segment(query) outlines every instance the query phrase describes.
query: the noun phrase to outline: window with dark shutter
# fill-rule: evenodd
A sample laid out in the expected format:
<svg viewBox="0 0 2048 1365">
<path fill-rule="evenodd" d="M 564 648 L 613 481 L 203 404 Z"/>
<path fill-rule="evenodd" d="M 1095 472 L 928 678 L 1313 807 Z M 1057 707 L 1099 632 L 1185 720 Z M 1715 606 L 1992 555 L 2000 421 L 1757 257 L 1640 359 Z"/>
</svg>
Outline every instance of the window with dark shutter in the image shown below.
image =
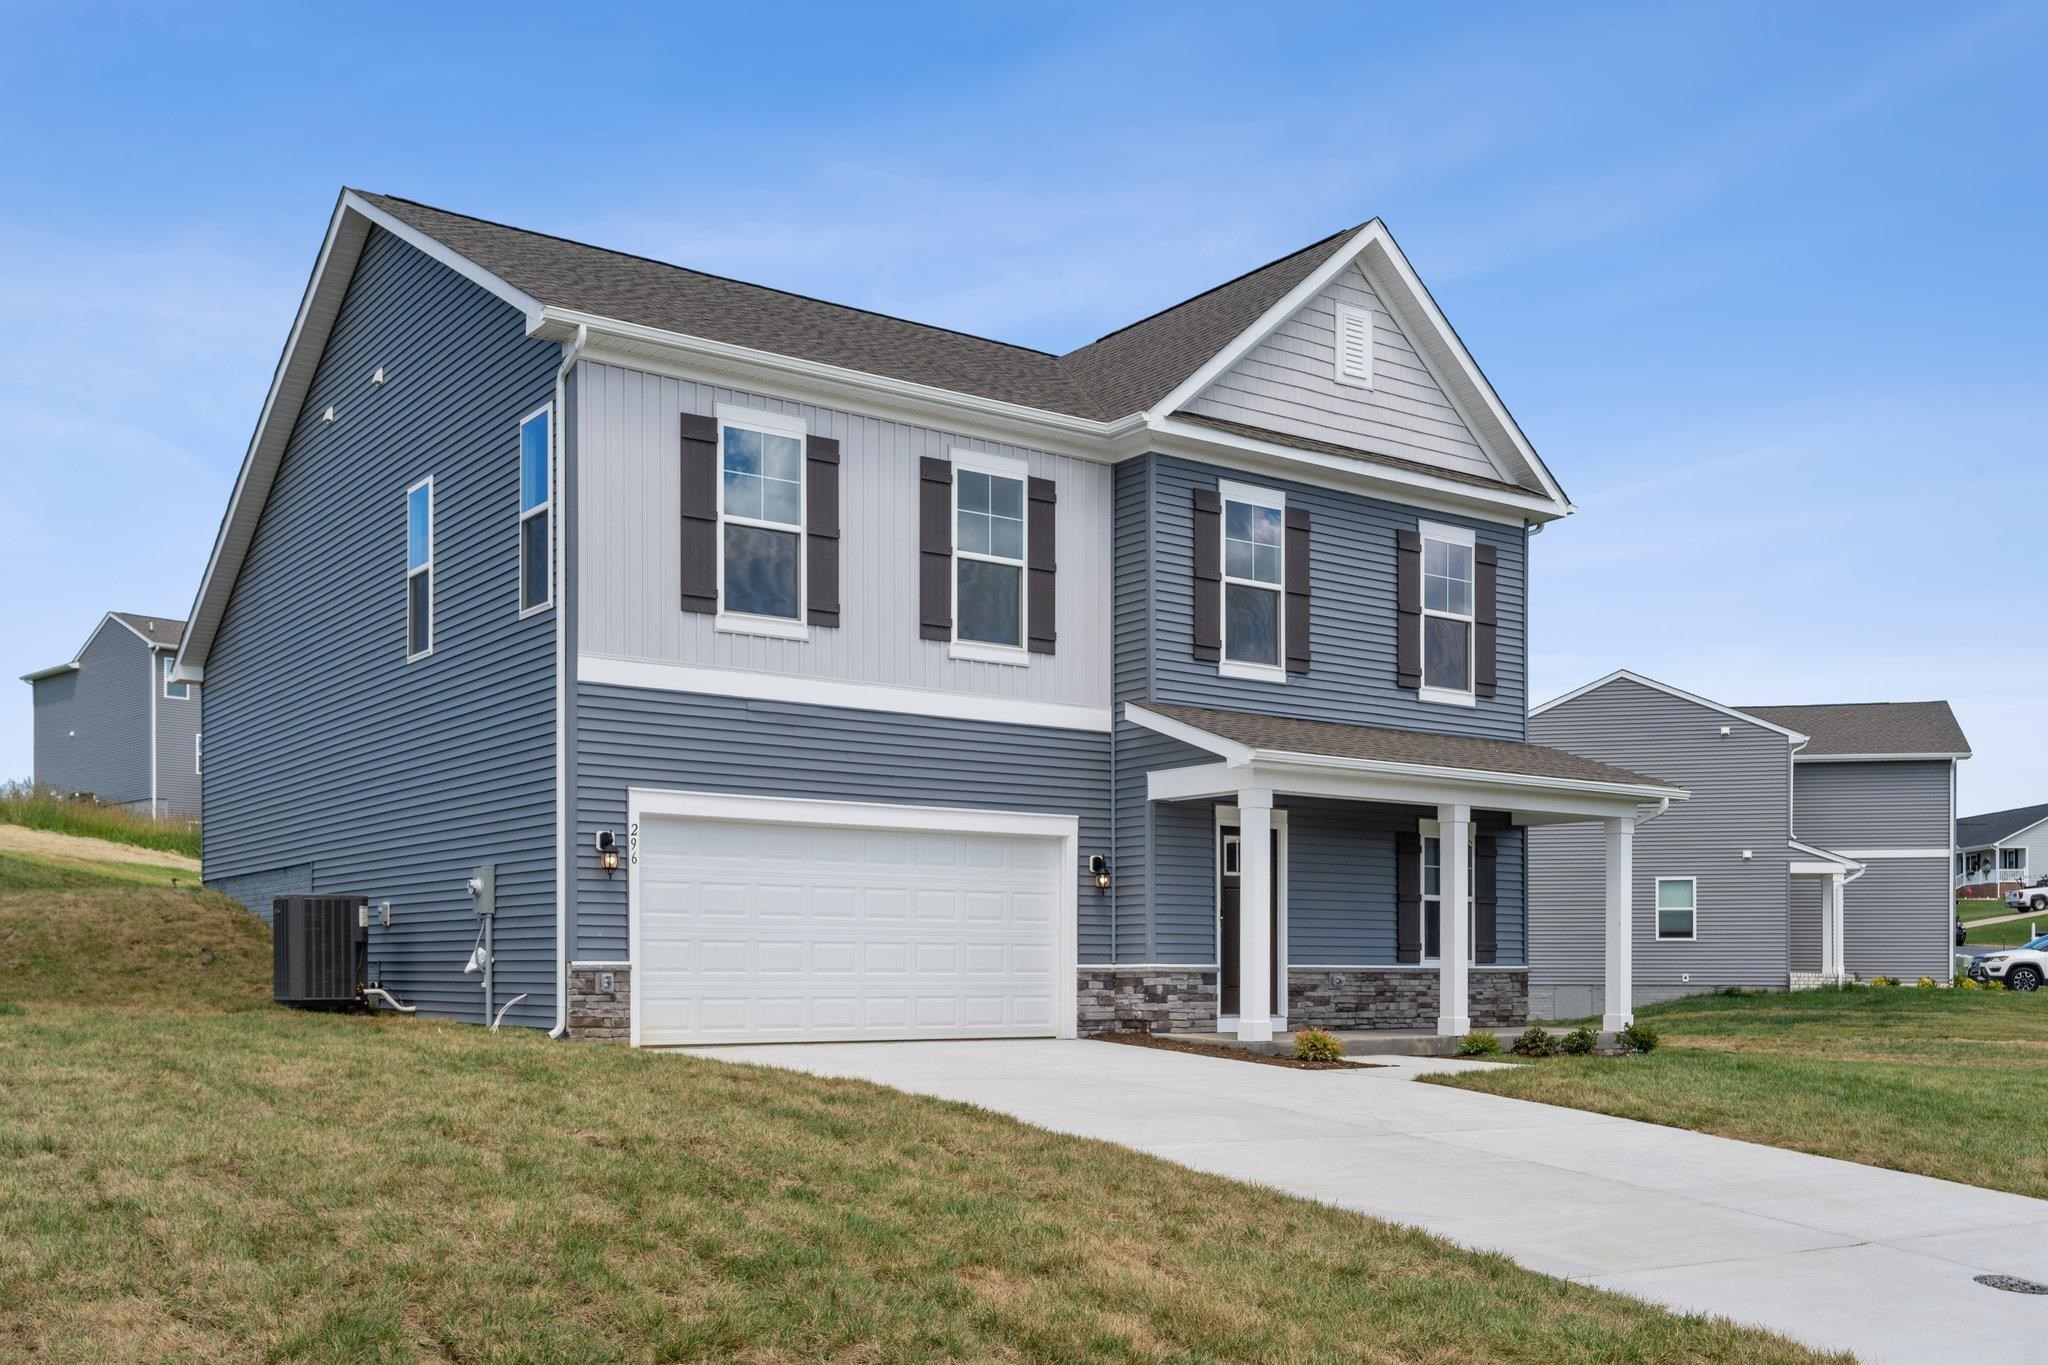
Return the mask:
<svg viewBox="0 0 2048 1365">
<path fill-rule="evenodd" d="M 944 642 L 952 638 L 952 464 L 948 460 L 927 456 L 920 459 L 919 518 L 920 533 L 919 554 L 920 638 Z"/>
<path fill-rule="evenodd" d="M 1056 653 L 1056 571 L 1057 491 L 1053 480 L 1031 476 L 1028 480 L 1028 576 L 1027 599 L 1028 645 L 1030 653 L 1050 655 Z"/>
<path fill-rule="evenodd" d="M 1409 690 L 1419 690 L 1422 684 L 1421 642 L 1422 620 L 1422 541 L 1419 532 L 1404 529 L 1396 532 L 1396 664 L 1397 686 Z"/>
<path fill-rule="evenodd" d="M 1310 613 L 1311 576 L 1310 517 L 1306 509 L 1289 505 L 1285 514 L 1285 605 L 1284 636 L 1286 644 L 1286 670 L 1292 674 L 1307 674 L 1311 666 Z"/>
<path fill-rule="evenodd" d="M 1476 695 L 1481 698 L 1494 698 L 1498 691 L 1498 622 L 1497 607 L 1498 553 L 1494 547 L 1482 545 L 1476 549 L 1475 572 L 1475 615 L 1474 682 Z"/>
<path fill-rule="evenodd" d="M 1476 962 L 1485 964 L 1495 963 L 1498 958 L 1498 852 L 1496 835 L 1475 834 L 1475 877 L 1474 954 Z"/>
<path fill-rule="evenodd" d="M 714 614 L 718 608 L 718 466 L 716 421 L 710 416 L 688 413 L 681 414 L 681 457 L 680 464 L 681 514 L 680 537 L 681 609 L 686 612 Z"/>
<path fill-rule="evenodd" d="M 807 621 L 814 625 L 837 627 L 840 623 L 840 445 L 837 439 L 811 435 L 805 441 L 806 487 L 806 527 Z"/>
<path fill-rule="evenodd" d="M 1422 848 L 1419 834 L 1402 831 L 1394 835 L 1396 863 L 1396 911 L 1395 934 L 1396 962 L 1400 964 L 1419 964 L 1422 959 Z"/>
<path fill-rule="evenodd" d="M 1193 492 L 1193 658 L 1205 661 L 1220 661 L 1222 648 L 1222 500 L 1216 489 L 1196 488 Z"/>
</svg>

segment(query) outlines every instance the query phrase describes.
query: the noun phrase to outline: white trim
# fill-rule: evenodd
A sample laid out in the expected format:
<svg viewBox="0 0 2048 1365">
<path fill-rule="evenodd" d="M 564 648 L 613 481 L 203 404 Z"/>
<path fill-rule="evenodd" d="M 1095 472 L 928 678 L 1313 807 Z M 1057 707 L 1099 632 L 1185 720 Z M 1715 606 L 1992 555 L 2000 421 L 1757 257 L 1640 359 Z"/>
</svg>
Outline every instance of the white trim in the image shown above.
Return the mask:
<svg viewBox="0 0 2048 1365">
<path fill-rule="evenodd" d="M 808 424 L 797 417 L 724 403 L 714 404 L 716 482 L 715 628 L 724 631 L 802 641 L 810 640 L 808 616 Z M 727 512 L 725 502 L 725 435 L 728 427 L 794 440 L 798 442 L 797 517 L 795 524 Z M 729 524 L 796 536 L 796 613 L 790 617 L 728 610 L 725 593 L 725 529 Z"/>
<path fill-rule="evenodd" d="M 955 447 L 947 452 L 950 466 L 948 537 L 950 548 L 948 575 L 949 607 L 952 634 L 948 644 L 950 658 L 1015 666 L 1029 666 L 1029 551 L 1031 518 L 1028 464 L 1019 458 Z M 1020 497 L 1020 553 L 1013 557 L 967 550 L 959 546 L 960 473 L 964 470 L 1017 483 Z M 960 634 L 959 580 L 962 561 L 985 563 L 1016 569 L 1018 639 L 1014 646 L 994 641 L 963 639 Z"/>
<path fill-rule="evenodd" d="M 159 683 L 149 701 L 149 756 L 150 790 L 149 804 L 150 814 L 153 818 L 161 814 L 158 803 L 158 769 L 159 765 L 158 740 L 158 713 L 162 699 L 162 687 Z M 146 652 L 149 674 L 158 673 L 156 652 L 152 649 Z"/>
<path fill-rule="evenodd" d="M 1253 505 L 1284 511 L 1287 504 L 1284 490 L 1218 479 L 1217 492 L 1223 501 L 1238 501 Z"/>
<path fill-rule="evenodd" d="M 1434 900 L 1439 916 L 1439 947 L 1442 941 L 1442 821 L 1438 819 L 1422 819 L 1417 822 L 1418 846 L 1418 888 L 1426 888 L 1426 842 L 1434 838 L 1439 844 L 1440 892 L 1433 896 L 1425 890 L 1418 890 L 1418 902 L 1425 907 Z M 1475 821 L 1466 820 L 1468 861 L 1472 864 L 1467 881 L 1468 952 L 1467 967 L 1476 966 L 1477 850 L 1480 831 Z M 1441 953 L 1435 957 L 1427 956 L 1426 918 L 1419 924 L 1421 956 L 1416 966 L 1441 970 Z"/>
<path fill-rule="evenodd" d="M 1469 691 L 1458 691 L 1436 687 L 1425 686 L 1418 689 L 1418 700 L 1431 703 L 1476 708 L 1476 693 Z"/>
<path fill-rule="evenodd" d="M 718 632 L 802 642 L 807 642 L 812 638 L 809 623 L 785 618 L 719 611 L 714 617 L 714 629 Z"/>
<path fill-rule="evenodd" d="M 1370 389 L 1375 386 L 1376 317 L 1371 309 L 1341 303 L 1334 306 L 1335 326 L 1334 330 L 1333 381 L 1341 385 Z M 1352 338 L 1347 333 L 1362 330 L 1357 366 L 1347 365 L 1347 358 L 1352 346 Z"/>
<path fill-rule="evenodd" d="M 631 960 L 570 960 L 566 965 L 573 969 L 593 969 L 630 970 L 633 964 Z"/>
<path fill-rule="evenodd" d="M 195 731 L 194 768 L 194 775 L 199 776 L 203 775 L 201 743 L 203 736 L 203 731 Z"/>
<path fill-rule="evenodd" d="M 1110 708 L 804 677 L 799 675 L 660 663 L 584 653 L 578 656 L 578 675 L 583 682 L 664 691 L 744 697 L 770 701 L 1107 733 L 1111 728 Z"/>
<path fill-rule="evenodd" d="M 404 522 L 406 566 L 404 576 L 405 605 L 404 636 L 405 656 L 408 663 L 425 658 L 433 653 L 436 641 L 435 618 L 438 576 L 435 565 L 436 496 L 433 475 L 429 474 L 406 488 L 402 502 Z M 423 486 L 427 491 L 426 530 L 426 559 L 420 566 L 411 565 L 411 533 L 410 512 L 414 494 Z M 422 574 L 427 577 L 426 648 L 415 652 L 412 647 L 412 580 Z"/>
<path fill-rule="evenodd" d="M 175 657 L 178 646 L 155 641 L 113 612 L 106 612 L 94 626 L 73 658 L 67 662 L 19 676 L 22 681 L 32 683 L 67 672 L 80 671 L 84 654 L 109 623 L 118 625 L 146 644 L 153 659 L 156 652 L 169 650 Z M 180 677 L 176 681 L 198 681 Z"/>
<path fill-rule="evenodd" d="M 1796 731 L 1627 669 L 1620 669 L 1532 708 L 1530 712 L 1531 719 L 1617 681 L 1631 682 L 1781 735 L 1793 741 L 1806 742 L 1809 737 Z"/>
<path fill-rule="evenodd" d="M 549 1036 L 558 1038 L 567 1034 L 572 869 L 575 858 L 576 814 L 569 797 L 570 675 L 575 659 L 568 647 L 569 618 L 573 610 L 577 579 L 566 552 L 565 517 L 553 516 L 550 525 L 550 548 L 565 605 L 553 618 L 554 671 L 554 836 L 556 1019 Z M 569 380 L 578 367 L 586 338 L 581 331 L 565 346 L 552 384 L 556 417 L 551 423 L 550 501 L 571 512 L 567 481 L 571 473 L 566 457 L 571 451 L 568 428 L 572 415 Z"/>
<path fill-rule="evenodd" d="M 948 643 L 948 656 L 953 659 L 1015 667 L 1027 667 L 1029 663 L 1029 650 L 1020 646 L 1008 646 L 956 639 Z"/>
<path fill-rule="evenodd" d="M 1658 876 L 1654 879 L 1652 905 L 1653 928 L 1653 941 L 1659 943 L 1675 942 L 1690 943 L 1698 941 L 1699 915 L 1698 877 L 1690 875 L 1674 875 L 1670 876 Z M 1661 886 L 1668 882 L 1686 882 L 1692 887 L 1690 912 L 1692 929 L 1688 935 L 1665 935 L 1661 928 Z"/>
<path fill-rule="evenodd" d="M 1477 640 L 1476 622 L 1478 565 L 1476 535 L 1470 528 L 1418 520 L 1417 529 L 1421 545 L 1421 562 L 1417 570 L 1421 597 L 1417 628 L 1420 633 L 1417 654 L 1423 681 L 1416 691 L 1420 702 L 1476 708 Z M 1427 544 L 1431 541 L 1467 549 L 1472 574 L 1468 582 L 1468 609 L 1463 613 L 1428 607 Z M 1460 622 L 1465 626 L 1467 684 L 1462 688 L 1449 688 L 1428 684 L 1428 623 L 1432 618 Z"/>
<path fill-rule="evenodd" d="M 1222 512 L 1218 519 L 1219 605 L 1219 647 L 1218 676 L 1283 684 L 1287 681 L 1286 596 L 1286 494 L 1281 490 L 1219 479 L 1217 487 Z M 1281 525 L 1279 546 L 1280 576 L 1276 582 L 1239 577 L 1229 573 L 1229 504 L 1235 502 L 1279 513 Z M 1236 660 L 1229 657 L 1229 592 L 1233 585 L 1271 593 L 1274 598 L 1275 628 L 1275 659 L 1270 663 L 1251 660 Z"/>
<path fill-rule="evenodd" d="M 1271 1023 L 1276 1031 L 1286 1030 L 1288 981 L 1291 965 L 1288 959 L 1289 942 L 1288 875 L 1291 840 L 1286 809 L 1276 806 L 1270 810 L 1271 828 L 1276 837 L 1279 851 L 1275 865 L 1277 935 L 1269 945 L 1280 987 L 1271 1001 Z M 1211 929 L 1218 947 L 1216 997 L 1219 1033 L 1235 1030 L 1240 1016 L 1223 1012 L 1221 1001 L 1222 893 L 1224 827 L 1236 827 L 1242 815 L 1236 804 L 1214 806 L 1213 835 L 1211 846 L 1213 919 Z"/>
<path fill-rule="evenodd" d="M 150 655 L 153 663 L 161 659 L 161 664 L 156 670 L 159 677 L 159 690 L 162 700 L 191 701 L 191 688 L 197 685 L 175 677 L 175 651 L 165 651 L 153 646 Z M 169 688 L 174 685 L 186 688 L 184 695 L 171 694 Z"/>
<path fill-rule="evenodd" d="M 1076 971 L 1097 971 L 1101 972 L 1120 971 L 1220 971 L 1220 962 L 1203 963 L 1081 963 L 1076 965 Z"/>
<path fill-rule="evenodd" d="M 1054 988 L 1057 1037 L 1074 1038 L 1078 1030 L 1078 942 L 1079 822 L 1077 816 L 962 808 L 798 799 L 630 786 L 628 793 L 627 873 L 629 955 L 636 980 L 629 997 L 630 1043 L 641 1046 L 640 919 L 642 899 L 639 842 L 640 823 L 648 817 L 671 817 L 709 821 L 754 822 L 813 825 L 835 828 L 890 829 L 1036 837 L 1060 840 L 1067 875 L 1060 877 Z"/>
<path fill-rule="evenodd" d="M 1904 860 L 1928 858 L 1952 858 L 1951 850 L 1921 847 L 1915 848 L 1873 849 L 1863 850 L 1840 850 L 1840 855 L 1859 863 L 1888 860 Z"/>
<path fill-rule="evenodd" d="M 1791 850 L 1809 855 L 1831 866 L 1831 870 L 1857 869 L 1862 865 L 1846 855 L 1794 839 L 1786 841 Z"/>
<path fill-rule="evenodd" d="M 1801 763 L 1865 763 L 1931 761 L 1955 761 L 1969 758 L 1974 755 L 1969 751 L 1957 752 L 1903 753 L 1877 754 L 1814 754 L 1800 753 L 1795 760 Z"/>
<path fill-rule="evenodd" d="M 518 600 L 520 604 L 518 618 L 523 619 L 550 609 L 555 601 L 554 527 L 556 446 L 554 437 L 555 405 L 551 400 L 522 417 L 516 425 L 521 506 L 517 520 Z M 543 417 L 547 419 L 546 492 L 542 501 L 533 508 L 524 507 L 524 473 L 525 431 L 530 422 Z M 547 516 L 549 520 L 546 572 L 546 592 L 541 601 L 531 605 L 525 604 L 526 564 L 526 522 L 538 516 Z"/>
<path fill-rule="evenodd" d="M 1218 663 L 1218 676 L 1223 677 L 1285 684 L 1288 676 L 1284 666 L 1263 664 L 1221 658 Z"/>
</svg>

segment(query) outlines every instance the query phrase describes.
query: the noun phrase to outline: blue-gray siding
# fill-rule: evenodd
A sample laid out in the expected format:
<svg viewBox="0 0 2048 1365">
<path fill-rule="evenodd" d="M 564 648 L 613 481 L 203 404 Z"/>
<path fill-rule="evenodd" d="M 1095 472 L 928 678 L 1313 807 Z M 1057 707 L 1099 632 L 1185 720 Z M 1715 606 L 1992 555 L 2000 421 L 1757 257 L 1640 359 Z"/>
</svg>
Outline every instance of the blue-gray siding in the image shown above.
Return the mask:
<svg viewBox="0 0 2048 1365">
<path fill-rule="evenodd" d="M 214 641 L 201 694 L 205 743 L 205 861 L 209 884 L 261 894 L 310 876 L 310 890 L 392 901 L 395 922 L 386 930 L 373 919 L 371 954 L 385 985 L 431 1014 L 479 1019 L 482 992 L 461 970 L 479 926 L 464 884 L 474 864 L 496 864 L 499 1001 L 527 993 L 511 1021 L 551 1024 L 555 1005 L 554 776 L 554 621 L 548 612 L 520 620 L 517 583 L 518 419 L 550 399 L 560 348 L 527 338 L 520 313 L 381 231 L 368 240 Z M 435 478 L 435 651 L 417 662 L 405 661 L 405 488 L 429 474 Z"/>
<path fill-rule="evenodd" d="M 162 661 L 171 657 L 171 651 L 159 651 L 155 657 L 151 696 L 155 712 L 156 789 L 159 812 L 170 817 L 198 818 L 201 813 L 201 781 L 195 763 L 195 738 L 199 732 L 202 697 L 190 693 L 184 698 L 163 696 L 161 673 Z"/>
<path fill-rule="evenodd" d="M 90 793 L 106 804 L 146 803 L 150 796 L 150 705 L 153 659 L 148 643 L 120 622 L 106 619 L 80 653 L 77 668 L 34 682 L 34 779 L 61 793 Z"/>
<path fill-rule="evenodd" d="M 1952 760 L 1888 762 L 1799 762 L 1795 769 L 1795 822 L 1800 839 L 1852 855 L 1891 850 L 1941 850 L 1932 857 L 1867 858 L 1868 869 L 1844 889 L 1845 968 L 1859 976 L 1888 975 L 1911 981 L 1924 975 L 1942 979 L 1949 969 L 1953 947 L 1953 892 L 1951 867 L 1953 764 Z"/>
<path fill-rule="evenodd" d="M 1798 762 L 1795 773 L 1796 825 L 1799 839 L 1831 849 L 1862 850 L 1916 848 L 1948 850 L 1951 840 L 1951 760 L 1895 762 Z"/>
<path fill-rule="evenodd" d="M 1068 814 L 1079 819 L 1079 951 L 1082 962 L 1103 962 L 1109 953 L 1109 900 L 1085 875 L 1087 856 L 1110 851 L 1109 738 L 1102 733 L 1015 726 L 583 683 L 578 689 L 575 794 L 577 816 L 572 957 L 578 960 L 623 960 L 628 956 L 625 876 L 607 877 L 596 867 L 592 844 L 597 829 L 625 830 L 628 787 L 640 787 Z"/>
</svg>

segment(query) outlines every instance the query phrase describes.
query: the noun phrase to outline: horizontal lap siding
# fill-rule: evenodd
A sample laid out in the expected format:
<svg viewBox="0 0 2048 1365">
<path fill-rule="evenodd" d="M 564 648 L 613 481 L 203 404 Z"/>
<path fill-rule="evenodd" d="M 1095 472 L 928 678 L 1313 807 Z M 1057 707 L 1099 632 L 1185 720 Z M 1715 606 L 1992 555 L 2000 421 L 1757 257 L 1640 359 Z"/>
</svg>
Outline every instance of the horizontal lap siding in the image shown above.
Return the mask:
<svg viewBox="0 0 2048 1365">
<path fill-rule="evenodd" d="M 1824 879 L 1812 876 L 1798 876 L 1791 880 L 1788 936 L 1789 944 L 1789 968 L 1793 971 L 1821 971 L 1822 915 Z"/>
<path fill-rule="evenodd" d="M 1844 888 L 1844 946 L 1846 970 L 1858 976 L 1889 975 L 1910 983 L 1923 974 L 1944 981 L 1953 968 L 1953 893 L 1946 858 L 1873 860 L 1863 874 Z"/>
<path fill-rule="evenodd" d="M 1525 737 L 1526 538 L 1522 530 L 1409 508 L 1377 499 L 1154 455 L 1143 457 L 1151 463 L 1151 696 L 1157 700 L 1336 721 L 1519 740 Z M 1193 659 L 1193 489 L 1215 488 L 1221 478 L 1283 490 L 1290 506 L 1308 509 L 1312 523 L 1312 670 L 1281 682 L 1220 677 L 1217 664 Z M 1467 526 L 1498 553 L 1498 695 L 1471 708 L 1431 704 L 1396 685 L 1396 534 L 1425 520 Z"/>
<path fill-rule="evenodd" d="M 640 787 L 908 805 L 948 806 L 1073 815 L 1079 819 L 1080 961 L 1104 962 L 1109 951 L 1109 904 L 1085 873 L 1086 858 L 1110 850 L 1109 736 L 1095 733 L 585 684 L 578 689 L 575 797 L 577 816 L 572 956 L 579 960 L 623 960 L 628 956 L 626 877 L 605 878 L 590 852 L 597 829 L 626 830 L 628 788 Z"/>
<path fill-rule="evenodd" d="M 1398 456 L 1464 472 L 1502 478 L 1355 263 L 1327 288 L 1187 406 L 1198 414 Z M 1335 382 L 1336 312 L 1339 303 L 1370 311 L 1374 320 L 1374 384 L 1369 388 Z"/>
<path fill-rule="evenodd" d="M 1200 878 L 1209 874 L 1203 829 L 1191 830 L 1177 812 L 1183 809 L 1149 801 L 1147 779 L 1149 772 L 1213 762 L 1215 756 L 1121 720 L 1115 730 L 1115 804 L 1116 850 L 1114 884 L 1117 921 L 1113 956 L 1100 961 L 1197 964 L 1214 961 L 1205 911 L 1190 908 L 1186 895 L 1174 891 L 1190 874 L 1185 864 L 1192 858 Z M 1200 818 L 1207 818 L 1208 807 L 1202 806 Z"/>
<path fill-rule="evenodd" d="M 309 890 L 392 902 L 392 926 L 371 920 L 371 967 L 387 988 L 428 1014 L 481 1019 L 479 979 L 462 973 L 479 925 L 465 884 L 475 864 L 496 865 L 497 1001 L 528 995 L 507 1020 L 546 1026 L 555 1014 L 553 614 L 518 618 L 518 419 L 550 399 L 560 348 L 527 338 L 520 313 L 381 231 L 368 240 L 213 644 L 201 693 L 205 741 L 205 855 L 208 884 L 260 894 L 310 878 Z M 405 488 L 425 475 L 435 476 L 435 649 L 429 657 L 405 660 Z"/>
<path fill-rule="evenodd" d="M 1643 999 L 1732 985 L 1783 988 L 1787 981 L 1791 751 L 1786 736 L 1623 678 L 1547 711 L 1531 720 L 1531 740 L 1674 782 L 1693 794 L 1636 830 L 1633 898 L 1635 986 Z M 1531 986 L 1599 984 L 1604 976 L 1605 869 L 1603 828 L 1599 822 L 1535 827 L 1528 832 Z M 1658 876 L 1696 876 L 1698 942 L 1659 942 L 1655 937 L 1654 882 Z"/>
<path fill-rule="evenodd" d="M 160 676 L 154 681 L 156 714 L 157 796 L 162 808 L 167 815 L 196 819 L 200 816 L 201 796 L 199 775 L 195 765 L 195 737 L 199 732 L 200 699 L 194 695 L 183 699 L 162 697 Z M 161 653 L 155 666 L 160 672 L 162 660 L 172 657 L 169 653 Z"/>
<path fill-rule="evenodd" d="M 1952 832 L 1950 786 L 1952 763 L 1946 760 L 1905 762 L 1799 763 L 1796 769 L 1796 821 L 1799 839 L 1831 849 L 1949 848 Z"/>
<path fill-rule="evenodd" d="M 106 805 L 147 801 L 150 795 L 150 693 L 154 663 L 147 644 L 119 622 L 107 621 L 97 631 L 78 658 L 79 668 L 37 681 L 34 686 L 34 780 L 57 791 L 91 793 Z"/>
</svg>

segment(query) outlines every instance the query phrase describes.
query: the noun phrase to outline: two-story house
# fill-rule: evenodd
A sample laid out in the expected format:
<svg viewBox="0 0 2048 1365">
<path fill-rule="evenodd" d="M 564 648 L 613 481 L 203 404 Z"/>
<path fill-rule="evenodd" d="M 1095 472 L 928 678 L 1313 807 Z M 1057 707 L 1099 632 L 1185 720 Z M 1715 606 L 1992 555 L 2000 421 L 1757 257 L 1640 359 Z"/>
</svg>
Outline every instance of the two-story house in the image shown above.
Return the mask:
<svg viewBox="0 0 2048 1365">
<path fill-rule="evenodd" d="M 196 818 L 200 813 L 200 688 L 170 675 L 184 621 L 136 613 L 110 612 L 103 616 L 71 660 L 22 676 L 33 690 L 33 782 L 50 790 L 168 818 Z"/>
<path fill-rule="evenodd" d="M 373 195 L 342 194 L 227 511 L 181 652 L 179 676 L 206 683 L 206 879 L 258 909 L 289 890 L 367 896 L 372 973 L 422 1011 L 650 1043 L 1058 1035 L 1118 1026 L 1224 1028 L 1255 1039 L 1303 1022 L 1464 1030 L 1521 1018 L 1527 993 L 1523 829 L 1551 821 L 1599 822 L 1617 926 L 1626 924 L 1632 827 L 1639 807 L 1684 794 L 1658 780 L 1526 742 L 1527 536 L 1572 508 L 1379 221 L 1341 232 L 1063 356 L 1041 353 Z M 464 972 L 481 936 L 472 879 L 489 888 L 492 985 Z M 1619 931 L 1610 1019 L 1627 1019 L 1627 936 Z"/>
<path fill-rule="evenodd" d="M 1533 739 L 1605 762 L 1649 769 L 1689 789 L 1691 799 L 1642 823 L 1634 850 L 1633 1000 L 1648 1002 L 1730 988 L 1779 990 L 1877 976 L 1950 980 L 1954 926 L 1949 881 L 1957 765 L 1970 749 L 1950 706 L 1944 701 L 1732 707 L 1624 669 L 1533 708 Z M 1565 1019 L 1602 1011 L 1605 982 L 1589 952 L 1603 934 L 1603 853 L 1583 830 L 1562 827 L 1531 832 L 1529 853 L 1532 918 L 1532 1014 Z"/>
</svg>

